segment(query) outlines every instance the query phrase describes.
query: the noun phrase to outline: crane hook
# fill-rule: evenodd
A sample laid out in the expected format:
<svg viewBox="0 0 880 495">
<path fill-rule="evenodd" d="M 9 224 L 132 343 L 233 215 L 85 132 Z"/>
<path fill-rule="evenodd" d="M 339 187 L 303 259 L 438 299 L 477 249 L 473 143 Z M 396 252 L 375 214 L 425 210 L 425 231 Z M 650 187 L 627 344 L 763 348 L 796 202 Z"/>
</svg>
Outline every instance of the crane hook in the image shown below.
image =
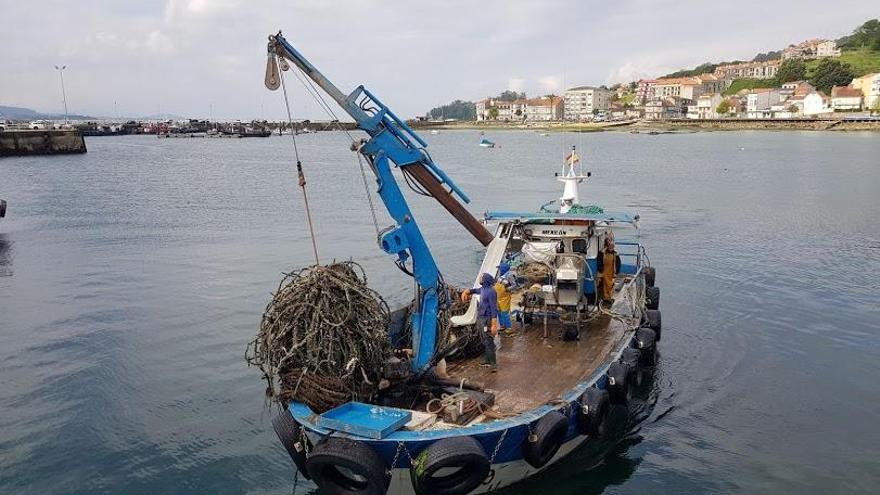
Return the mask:
<svg viewBox="0 0 880 495">
<path fill-rule="evenodd" d="M 274 53 L 268 53 L 265 77 L 265 85 L 270 90 L 277 90 L 280 86 L 279 68 Z"/>
</svg>

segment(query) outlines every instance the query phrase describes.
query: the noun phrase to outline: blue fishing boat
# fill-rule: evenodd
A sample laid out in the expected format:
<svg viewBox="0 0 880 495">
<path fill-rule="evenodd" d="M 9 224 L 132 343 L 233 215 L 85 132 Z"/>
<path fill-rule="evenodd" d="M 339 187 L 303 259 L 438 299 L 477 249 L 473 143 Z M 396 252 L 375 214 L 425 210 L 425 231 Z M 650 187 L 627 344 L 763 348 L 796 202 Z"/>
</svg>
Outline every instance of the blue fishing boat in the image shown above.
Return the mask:
<svg viewBox="0 0 880 495">
<path fill-rule="evenodd" d="M 482 138 L 479 143 L 480 148 L 481 147 L 489 148 L 493 148 L 495 147 L 495 143 L 491 141 L 486 138 Z"/>
<path fill-rule="evenodd" d="M 421 137 L 362 85 L 346 96 L 294 48 L 280 33 L 269 37 L 266 84 L 271 90 L 279 88 L 279 72 L 290 62 L 335 100 L 369 137 L 352 147 L 368 162 L 379 183 L 378 194 L 396 224 L 380 233 L 379 245 L 416 280 L 416 295 L 412 308 L 395 312 L 387 335 L 392 342 L 399 342 L 406 318 L 411 329 L 410 348 L 384 370 L 386 391 L 395 383 L 420 390 L 418 394 L 399 401 L 391 394 L 379 394 L 369 402 L 350 401 L 328 411 L 318 411 L 294 399 L 272 417 L 273 427 L 301 475 L 314 481 L 325 494 L 460 494 L 489 492 L 531 477 L 582 446 L 604 441 L 609 410 L 626 406 L 638 374 L 654 365 L 661 328 L 658 286 L 640 237 L 639 215 L 613 212 L 581 202 L 579 185 L 592 179 L 574 149 L 565 157 L 555 178 L 564 185 L 561 197 L 533 211 L 491 211 L 479 222 L 462 206 L 470 199 L 431 158 Z M 481 365 L 479 356 L 459 356 L 439 348 L 440 315 L 447 310 L 449 290 L 391 170 L 395 168 L 444 206 L 486 249 L 474 286 L 487 274 L 505 281 L 515 322 L 497 354 L 498 370 Z M 450 329 L 475 328 L 480 296 L 474 296 L 447 322 Z"/>
</svg>

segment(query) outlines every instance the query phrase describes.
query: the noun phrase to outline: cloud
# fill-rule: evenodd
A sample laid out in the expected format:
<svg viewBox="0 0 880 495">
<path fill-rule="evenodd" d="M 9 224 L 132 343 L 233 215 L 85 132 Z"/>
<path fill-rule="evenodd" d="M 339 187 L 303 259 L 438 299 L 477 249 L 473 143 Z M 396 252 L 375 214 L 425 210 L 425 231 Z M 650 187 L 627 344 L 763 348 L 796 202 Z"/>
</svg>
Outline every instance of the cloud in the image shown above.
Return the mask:
<svg viewBox="0 0 880 495">
<path fill-rule="evenodd" d="M 263 87 L 266 36 L 282 28 L 289 39 L 345 93 L 362 83 L 402 116 L 412 116 L 457 98 L 474 100 L 511 89 L 533 95 L 560 91 L 563 86 L 609 83 L 658 75 L 707 61 L 747 57 L 814 36 L 843 36 L 877 12 L 869 1 L 839 0 L 831 10 L 820 0 L 779 0 L 772 10 L 754 0 L 743 0 L 736 4 L 709 4 L 692 0 L 625 0 L 611 4 L 565 0 L 526 2 L 487 0 L 477 6 L 465 0 L 413 3 L 402 0 L 314 0 L 246 2 L 242 0 L 169 0 L 163 3 L 114 0 L 79 2 L 47 0 L 43 8 L 33 8 L 30 2 L 6 2 L 3 18 L 17 20 L 0 30 L 0 68 L 0 103 L 56 112 L 61 109 L 54 64 L 66 64 L 65 81 L 72 111 L 112 116 L 116 100 L 120 114 L 135 116 L 163 111 L 196 117 L 206 116 L 212 106 L 217 117 L 245 119 L 260 116 L 260 102 L 264 102 L 266 118 L 283 118 L 280 96 Z M 325 115 L 295 79 L 289 88 L 301 118 L 321 118 Z M 754 9 L 763 13 L 762 23 L 737 22 L 735 29 L 717 29 L 719 19 L 736 19 Z"/>
<path fill-rule="evenodd" d="M 526 83 L 525 79 L 521 78 L 509 78 L 508 81 L 507 89 L 511 91 L 520 92 L 524 91 Z"/>
<path fill-rule="evenodd" d="M 538 82 L 541 94 L 546 94 L 550 93 L 559 94 L 562 90 L 562 77 L 557 75 L 550 75 L 539 78 Z"/>
</svg>

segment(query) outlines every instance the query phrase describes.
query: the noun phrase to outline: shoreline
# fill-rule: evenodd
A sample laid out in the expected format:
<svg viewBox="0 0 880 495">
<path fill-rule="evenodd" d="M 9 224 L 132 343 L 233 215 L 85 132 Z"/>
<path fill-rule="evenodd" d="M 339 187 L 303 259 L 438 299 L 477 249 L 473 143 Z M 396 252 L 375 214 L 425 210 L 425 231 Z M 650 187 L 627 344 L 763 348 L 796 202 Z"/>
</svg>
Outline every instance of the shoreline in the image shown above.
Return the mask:
<svg viewBox="0 0 880 495">
<path fill-rule="evenodd" d="M 608 132 L 657 133 L 674 133 L 746 130 L 769 130 L 774 131 L 797 130 L 846 132 L 851 131 L 880 131 L 880 120 L 804 119 L 781 120 L 777 119 L 714 119 L 712 120 L 691 120 L 631 121 L 592 123 L 564 123 L 556 122 L 523 124 L 519 123 L 493 122 L 418 123 L 412 127 L 419 129 L 456 130 L 483 130 L 502 131 L 525 130 L 541 132 Z"/>
</svg>

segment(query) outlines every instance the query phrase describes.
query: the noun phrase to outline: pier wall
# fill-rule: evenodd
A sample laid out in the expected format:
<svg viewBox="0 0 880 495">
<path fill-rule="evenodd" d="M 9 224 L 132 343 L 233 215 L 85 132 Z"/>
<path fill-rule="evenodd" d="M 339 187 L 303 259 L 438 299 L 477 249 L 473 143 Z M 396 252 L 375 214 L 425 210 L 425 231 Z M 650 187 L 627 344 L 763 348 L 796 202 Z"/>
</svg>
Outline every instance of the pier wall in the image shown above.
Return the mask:
<svg viewBox="0 0 880 495">
<path fill-rule="evenodd" d="M 75 130 L 7 130 L 0 132 L 0 156 L 17 156 L 36 155 L 82 153 L 87 152 L 84 139 L 80 132 Z"/>
</svg>

